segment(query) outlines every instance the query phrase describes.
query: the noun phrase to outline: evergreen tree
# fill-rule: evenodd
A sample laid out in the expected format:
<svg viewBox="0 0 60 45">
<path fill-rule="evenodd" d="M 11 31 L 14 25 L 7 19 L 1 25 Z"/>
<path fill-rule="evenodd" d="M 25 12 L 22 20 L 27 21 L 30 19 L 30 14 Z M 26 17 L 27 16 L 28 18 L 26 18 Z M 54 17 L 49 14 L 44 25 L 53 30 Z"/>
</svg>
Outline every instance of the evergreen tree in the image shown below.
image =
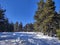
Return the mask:
<svg viewBox="0 0 60 45">
<path fill-rule="evenodd" d="M 53 18 L 56 17 L 57 14 L 57 12 L 55 11 L 55 4 L 54 1 L 51 0 L 46 0 L 46 2 L 44 2 L 44 0 L 41 0 L 38 6 L 38 9 L 36 13 L 35 18 L 36 21 L 34 25 L 35 25 L 35 30 L 43 32 L 44 34 L 53 35 L 52 33 L 56 33 L 56 29 L 55 28 L 56 28 L 56 23 L 55 23 L 56 19 Z M 40 8 L 42 6 L 42 8 Z M 41 3 L 42 2 L 42 3 Z M 42 5 L 41 4 L 42 4 Z M 58 23 L 58 22 L 57 23 Z"/>
<path fill-rule="evenodd" d="M 19 25 L 17 21 L 14 25 L 14 32 L 19 32 Z"/>
<path fill-rule="evenodd" d="M 19 31 L 23 31 L 23 27 L 22 22 L 20 22 L 19 27 Z"/>
<path fill-rule="evenodd" d="M 6 11 L 1 8 L 0 9 L 0 31 L 2 32 L 6 31 L 5 25 L 6 26 L 5 24 L 7 23 L 5 22 L 6 20 L 4 16 L 5 16 L 4 12 Z"/>
<path fill-rule="evenodd" d="M 9 22 L 7 17 L 5 20 L 5 32 L 8 32 L 9 30 Z"/>
<path fill-rule="evenodd" d="M 29 24 L 26 24 L 24 27 L 24 31 L 27 32 L 28 32 L 29 28 Z"/>
<path fill-rule="evenodd" d="M 46 2 L 44 8 L 44 13 L 46 14 L 42 14 L 44 15 L 40 17 L 43 18 L 44 16 L 44 19 L 42 23 L 44 26 L 43 25 L 45 33 L 46 31 L 47 29 L 49 34 L 50 33 L 49 36 L 51 33 L 50 32 L 53 32 L 54 28 L 54 24 L 52 24 L 53 20 L 53 18 L 55 15 L 55 4 L 54 6 L 55 3 L 51 0 L 46 0 Z"/>
<path fill-rule="evenodd" d="M 34 29 L 34 27 L 32 23 L 28 24 L 27 23 L 24 27 L 24 31 L 27 32 L 32 32 Z"/>
<path fill-rule="evenodd" d="M 23 31 L 26 32 L 27 32 L 27 26 L 26 25 L 23 27 Z"/>
<path fill-rule="evenodd" d="M 9 23 L 8 26 L 8 32 L 14 32 L 14 24 L 13 23 Z"/>
<path fill-rule="evenodd" d="M 28 32 L 32 32 L 34 29 L 34 27 L 32 23 L 28 24 L 27 25 L 27 30 Z"/>
<path fill-rule="evenodd" d="M 36 22 L 34 24 L 35 31 L 41 31 L 40 23 L 43 21 L 40 19 L 43 19 L 39 17 L 42 16 L 44 5 L 45 4 L 44 0 L 40 0 L 40 2 L 38 4 L 38 10 L 36 11 L 36 15 L 34 17 Z"/>
</svg>

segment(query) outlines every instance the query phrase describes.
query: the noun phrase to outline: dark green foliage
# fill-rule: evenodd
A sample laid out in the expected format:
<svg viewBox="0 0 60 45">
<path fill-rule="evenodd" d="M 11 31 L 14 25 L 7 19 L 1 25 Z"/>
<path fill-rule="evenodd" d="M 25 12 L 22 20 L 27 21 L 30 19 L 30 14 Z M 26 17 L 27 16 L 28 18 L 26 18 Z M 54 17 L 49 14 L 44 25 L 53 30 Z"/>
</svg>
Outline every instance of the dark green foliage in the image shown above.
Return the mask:
<svg viewBox="0 0 60 45">
<path fill-rule="evenodd" d="M 42 13 L 43 13 L 43 8 L 44 8 L 45 3 L 44 0 L 40 0 L 40 2 L 38 3 L 38 10 L 36 11 L 36 15 L 34 16 L 36 22 L 34 24 L 35 31 L 41 31 L 42 29 L 41 29 L 42 27 L 40 28 L 40 24 L 41 24 L 42 20 L 41 16 L 42 16 Z M 42 25 L 41 26 L 42 26 Z"/>
<path fill-rule="evenodd" d="M 57 34 L 57 36 L 60 40 L 60 29 L 56 30 Z"/>
<path fill-rule="evenodd" d="M 20 22 L 19 27 L 19 31 L 23 31 L 23 27 L 22 22 Z"/>
<path fill-rule="evenodd" d="M 6 25 L 8 20 L 4 17 L 5 13 L 4 15 L 5 9 L 4 11 L 1 7 L 0 10 L 0 32 L 6 32 L 7 31 L 6 27 L 7 29 L 7 25 Z"/>
<path fill-rule="evenodd" d="M 38 10 L 36 11 L 36 15 L 34 17 L 36 22 L 34 23 L 34 27 L 35 31 L 40 31 L 44 33 L 44 34 L 48 34 L 50 36 L 54 36 L 56 33 L 56 29 L 60 28 L 59 27 L 59 22 L 60 24 L 59 20 L 60 21 L 59 17 L 60 19 L 59 15 L 55 10 L 55 2 L 52 0 L 46 0 L 46 2 L 43 1 L 45 0 L 40 0 L 40 2 L 38 4 Z M 41 7 L 42 7 L 42 8 L 41 9 Z"/>
<path fill-rule="evenodd" d="M 0 9 L 0 32 L 12 32 L 13 30 L 13 24 L 12 23 L 10 24 L 8 20 L 5 16 L 5 14 L 4 14 L 6 10 L 5 10 L 1 8 Z"/>
<path fill-rule="evenodd" d="M 14 24 L 12 23 L 7 24 L 10 25 L 8 27 L 8 31 L 6 32 L 14 32 Z"/>
<path fill-rule="evenodd" d="M 26 24 L 23 29 L 24 29 L 25 33 L 27 31 L 28 32 L 32 32 L 34 29 L 34 27 L 32 23 L 28 24 Z"/>
</svg>

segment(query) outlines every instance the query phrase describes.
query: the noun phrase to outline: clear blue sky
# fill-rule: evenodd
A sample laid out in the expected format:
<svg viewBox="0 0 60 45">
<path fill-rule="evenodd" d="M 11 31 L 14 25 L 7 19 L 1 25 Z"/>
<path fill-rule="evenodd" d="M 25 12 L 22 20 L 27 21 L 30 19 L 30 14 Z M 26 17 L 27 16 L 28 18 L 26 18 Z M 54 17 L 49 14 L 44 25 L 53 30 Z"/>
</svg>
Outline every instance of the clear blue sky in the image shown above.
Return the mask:
<svg viewBox="0 0 60 45">
<path fill-rule="evenodd" d="M 10 22 L 14 22 L 14 24 L 17 20 L 19 23 L 22 22 L 24 26 L 26 23 L 33 23 L 34 22 L 34 18 L 35 12 L 37 9 L 37 2 L 40 0 L 0 0 L 0 3 L 5 10 L 6 8 L 6 14 L 5 12 L 6 16 L 6 18 L 7 16 Z M 60 8 L 60 0 L 54 0 L 56 4 L 55 3 L 56 7 L 57 12 Z"/>
</svg>

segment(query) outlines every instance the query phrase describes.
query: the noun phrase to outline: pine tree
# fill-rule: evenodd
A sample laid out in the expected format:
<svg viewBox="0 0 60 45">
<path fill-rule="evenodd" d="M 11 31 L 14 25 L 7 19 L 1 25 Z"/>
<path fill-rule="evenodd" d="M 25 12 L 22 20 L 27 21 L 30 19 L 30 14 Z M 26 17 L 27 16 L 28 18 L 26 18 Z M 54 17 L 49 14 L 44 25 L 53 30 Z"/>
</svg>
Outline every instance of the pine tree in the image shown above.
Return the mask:
<svg viewBox="0 0 60 45">
<path fill-rule="evenodd" d="M 14 26 L 13 22 L 9 23 L 8 24 L 8 30 L 6 31 L 10 32 L 14 32 Z"/>
<path fill-rule="evenodd" d="M 36 21 L 40 21 L 39 18 L 42 14 L 41 13 L 43 12 L 44 4 L 44 0 L 41 0 L 38 4 L 38 10 L 36 11 L 36 15 L 34 17 Z"/>
<path fill-rule="evenodd" d="M 40 2 L 38 4 L 38 10 L 36 11 L 36 15 L 34 17 L 36 21 L 34 24 L 35 31 L 41 31 L 40 24 L 42 21 L 41 19 L 43 19 L 39 17 L 42 16 L 44 5 L 44 3 L 45 5 L 44 0 L 40 0 Z"/>
<path fill-rule="evenodd" d="M 1 8 L 0 9 L 0 31 L 2 32 L 6 31 L 5 25 L 6 27 L 5 22 L 6 24 L 5 20 L 6 20 L 4 16 L 5 16 L 4 11 L 5 13 L 5 10 Z"/>
<path fill-rule="evenodd" d="M 30 24 L 26 24 L 24 27 L 24 31 L 27 32 L 33 32 L 34 28 L 33 24 L 31 22 Z"/>
<path fill-rule="evenodd" d="M 18 32 L 19 30 L 19 23 L 17 21 L 14 25 L 14 32 Z"/>
<path fill-rule="evenodd" d="M 55 28 L 54 30 L 55 26 L 53 22 L 53 17 L 56 15 L 55 12 L 56 14 L 55 9 L 55 4 L 54 6 L 55 3 L 51 0 L 46 0 L 45 7 L 44 6 L 45 17 L 44 15 L 45 18 L 43 22 L 45 30 L 45 33 L 47 31 L 49 35 L 54 32 L 52 31 L 55 30 Z"/>
<path fill-rule="evenodd" d="M 19 31 L 23 31 L 23 27 L 22 22 L 20 22 L 19 27 Z"/>
<path fill-rule="evenodd" d="M 34 27 L 32 23 L 31 23 L 29 24 L 28 24 L 27 28 L 28 30 L 26 31 L 31 32 L 34 30 Z"/>
<path fill-rule="evenodd" d="M 56 29 L 55 30 L 56 27 L 54 22 L 55 22 L 54 18 L 57 14 L 55 10 L 55 6 L 54 3 L 55 5 L 54 1 L 50 0 L 46 0 L 46 2 L 43 1 L 45 0 L 41 0 L 38 6 L 38 9 L 35 16 L 35 21 L 36 19 L 35 26 L 35 30 L 37 30 L 41 31 L 45 34 L 49 33 L 47 34 L 52 35 L 51 33 L 53 33 Z M 41 8 L 40 9 L 41 6 L 43 7 Z M 42 2 L 44 3 L 41 3 Z M 42 4 L 43 5 L 41 5 L 41 4 Z M 40 5 L 40 6 L 39 6 L 39 5 Z"/>
<path fill-rule="evenodd" d="M 9 30 L 9 22 L 7 17 L 5 20 L 5 32 L 8 32 Z"/>
</svg>

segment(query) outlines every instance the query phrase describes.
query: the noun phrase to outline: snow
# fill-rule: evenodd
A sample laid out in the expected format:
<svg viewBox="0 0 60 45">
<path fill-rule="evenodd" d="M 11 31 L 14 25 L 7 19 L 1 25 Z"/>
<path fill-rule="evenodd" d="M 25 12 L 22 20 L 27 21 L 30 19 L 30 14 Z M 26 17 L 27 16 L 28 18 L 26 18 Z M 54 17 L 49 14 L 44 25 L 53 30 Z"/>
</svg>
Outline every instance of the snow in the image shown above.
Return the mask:
<svg viewBox="0 0 60 45">
<path fill-rule="evenodd" d="M 54 37 L 50 37 L 46 35 L 42 35 L 44 34 L 40 32 L 1 32 L 0 35 L 0 45 L 60 45 L 60 40 L 57 39 L 59 38 Z"/>
</svg>

